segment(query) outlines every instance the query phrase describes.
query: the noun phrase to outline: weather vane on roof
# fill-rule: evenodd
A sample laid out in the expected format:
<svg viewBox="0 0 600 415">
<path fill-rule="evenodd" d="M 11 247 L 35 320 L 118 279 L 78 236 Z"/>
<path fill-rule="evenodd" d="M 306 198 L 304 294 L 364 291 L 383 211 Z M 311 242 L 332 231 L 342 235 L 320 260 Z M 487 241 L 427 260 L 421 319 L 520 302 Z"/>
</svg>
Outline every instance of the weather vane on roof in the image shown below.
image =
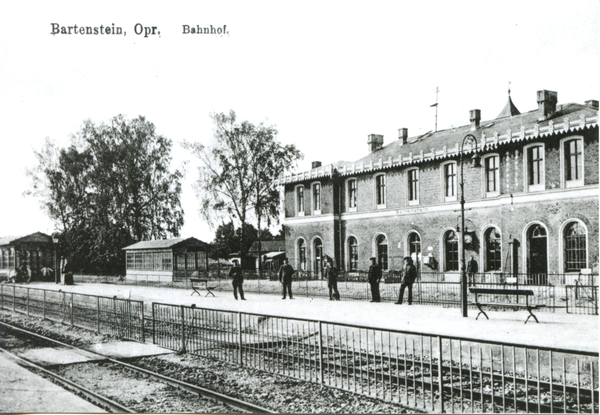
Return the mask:
<svg viewBox="0 0 600 415">
<path fill-rule="evenodd" d="M 435 104 L 430 105 L 430 107 L 434 107 L 436 108 L 435 119 L 435 130 L 433 131 L 437 132 L 437 127 L 438 109 L 438 94 L 439 90 L 437 86 L 436 88 L 436 100 Z"/>
</svg>

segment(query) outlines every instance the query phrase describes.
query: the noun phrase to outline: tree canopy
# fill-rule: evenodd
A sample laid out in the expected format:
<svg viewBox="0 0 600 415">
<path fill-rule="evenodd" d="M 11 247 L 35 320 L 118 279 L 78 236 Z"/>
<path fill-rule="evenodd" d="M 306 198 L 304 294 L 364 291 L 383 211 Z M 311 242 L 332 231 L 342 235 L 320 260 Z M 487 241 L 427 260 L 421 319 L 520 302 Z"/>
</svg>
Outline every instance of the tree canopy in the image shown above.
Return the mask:
<svg viewBox="0 0 600 415">
<path fill-rule="evenodd" d="M 257 229 L 262 229 L 265 221 L 268 228 L 273 221 L 277 222 L 280 210 L 280 195 L 275 185 L 275 179 L 295 165 L 296 161 L 302 158 L 302 153 L 293 145 L 283 145 L 276 139 L 278 132 L 275 126 L 262 123 L 255 125 L 248 121 L 237 122 L 236 113 L 232 110 L 227 114 L 214 112 L 211 117 L 215 125 L 213 146 L 206 146 L 198 142 L 184 142 L 183 147 L 194 153 L 200 161 L 199 176 L 195 184 L 196 193 L 200 203 L 200 211 L 209 222 L 220 222 L 224 223 L 226 219 L 237 223 L 240 230 L 239 240 L 245 240 L 246 225 L 253 222 L 257 223 Z M 241 244 L 240 248 L 242 256 L 248 248 Z M 261 239 L 260 230 L 257 238 Z"/>
<path fill-rule="evenodd" d="M 66 148 L 59 148 L 48 138 L 40 152 L 35 152 L 38 164 L 28 171 L 33 187 L 28 193 L 41 197 L 43 206 L 60 231 L 63 255 L 68 257 L 74 269 L 78 271 L 112 274 L 122 273 L 124 269 L 124 255 L 121 248 L 141 240 L 161 239 L 178 236 L 184 220 L 180 200 L 182 173 L 178 170 L 170 172 L 172 141 L 156 133 L 154 125 L 143 117 L 130 120 L 119 114 L 107 123 L 96 125 L 87 119 L 80 130 L 71 138 L 71 145 Z"/>
</svg>

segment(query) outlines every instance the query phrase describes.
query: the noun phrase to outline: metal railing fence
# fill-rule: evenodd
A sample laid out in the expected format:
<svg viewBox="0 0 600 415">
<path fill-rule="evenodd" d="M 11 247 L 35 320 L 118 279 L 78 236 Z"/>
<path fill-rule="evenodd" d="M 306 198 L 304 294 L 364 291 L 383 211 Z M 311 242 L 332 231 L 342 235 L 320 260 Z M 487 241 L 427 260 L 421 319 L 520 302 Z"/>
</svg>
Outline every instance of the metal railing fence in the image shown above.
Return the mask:
<svg viewBox="0 0 600 415">
<path fill-rule="evenodd" d="M 0 308 L 29 316 L 42 318 L 78 327 L 95 331 L 100 334 L 110 334 L 124 339 L 145 342 L 144 328 L 144 308 L 143 301 L 139 301 L 73 293 L 24 287 L 15 285 L 0 284 Z"/>
<path fill-rule="evenodd" d="M 584 286 L 597 291 L 598 276 L 594 274 L 547 274 L 541 275 L 489 273 L 475 273 L 468 276 L 468 280 L 476 287 L 503 288 L 520 288 L 534 291 L 534 296 L 530 299 L 534 304 L 545 305 L 539 310 L 545 312 L 553 312 L 559 309 L 565 309 L 570 313 L 598 315 L 597 294 L 594 301 L 587 301 L 577 298 L 575 294 L 565 294 L 565 281 L 572 283 L 578 292 Z M 413 286 L 413 302 L 417 304 L 439 305 L 446 307 L 460 307 L 460 282 L 461 274 L 457 272 L 420 272 L 419 277 Z M 339 272 L 337 285 L 342 300 L 368 301 L 372 299 L 366 271 Z M 329 298 L 327 281 L 308 271 L 297 271 L 293 277 L 292 290 L 295 296 L 318 298 Z M 277 273 L 273 271 L 265 271 L 261 280 L 256 272 L 244 271 L 244 291 L 249 293 L 266 294 L 281 294 L 281 286 L 277 280 Z M 402 271 L 384 271 L 380 286 L 381 302 L 394 302 L 398 300 L 402 277 Z M 176 282 L 162 278 L 138 276 L 120 281 L 112 276 L 112 282 L 142 286 L 159 286 L 176 288 L 191 289 L 191 283 L 188 279 Z M 226 273 L 211 270 L 208 276 L 212 291 L 232 291 L 232 284 Z M 94 281 L 91 277 L 76 276 L 76 281 L 107 282 L 106 278 Z"/>
<path fill-rule="evenodd" d="M 184 350 L 194 354 L 348 391 L 430 412 L 470 413 L 493 412 L 598 412 L 598 353 L 526 345 L 359 326 L 316 320 L 291 318 L 279 316 L 153 303 L 152 310 L 154 332 L 153 343 L 174 350 Z"/>
</svg>

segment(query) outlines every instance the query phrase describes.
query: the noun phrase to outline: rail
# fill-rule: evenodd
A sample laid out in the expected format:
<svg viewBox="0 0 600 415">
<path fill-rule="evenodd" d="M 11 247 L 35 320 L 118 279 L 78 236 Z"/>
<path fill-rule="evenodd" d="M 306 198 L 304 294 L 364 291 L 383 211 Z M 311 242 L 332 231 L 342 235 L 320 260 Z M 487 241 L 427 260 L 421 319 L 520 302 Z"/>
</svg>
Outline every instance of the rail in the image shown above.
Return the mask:
<svg viewBox="0 0 600 415">
<path fill-rule="evenodd" d="M 598 412 L 598 353 L 440 335 L 351 325 L 322 320 L 296 319 L 273 315 L 238 312 L 152 303 L 153 342 L 163 347 L 194 354 L 349 391 L 429 412 L 445 412 L 466 413 L 520 411 L 535 412 Z"/>
</svg>

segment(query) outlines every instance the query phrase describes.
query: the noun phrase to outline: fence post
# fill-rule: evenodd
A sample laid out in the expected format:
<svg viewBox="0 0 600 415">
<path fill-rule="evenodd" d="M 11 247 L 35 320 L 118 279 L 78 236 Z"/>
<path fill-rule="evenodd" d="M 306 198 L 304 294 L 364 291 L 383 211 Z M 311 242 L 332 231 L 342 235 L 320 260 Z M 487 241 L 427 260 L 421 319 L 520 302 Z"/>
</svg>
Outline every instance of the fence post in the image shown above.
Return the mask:
<svg viewBox="0 0 600 415">
<path fill-rule="evenodd" d="M 241 312 L 238 312 L 238 324 L 239 334 L 238 338 L 239 352 L 239 365 L 243 367 L 243 352 L 242 331 L 242 321 Z"/>
<path fill-rule="evenodd" d="M 30 316 L 30 290 L 31 289 L 27 288 L 27 313 L 26 311 L 27 316 Z"/>
<path fill-rule="evenodd" d="M 442 337 L 438 335 L 438 367 L 439 391 L 440 413 L 444 413 L 443 384 L 443 379 L 442 362 L 443 364 L 442 355 L 443 351 L 442 350 Z M 452 362 L 450 362 L 450 375 L 452 378 Z M 453 405 L 452 396 L 450 398 L 450 405 L 454 406 Z M 453 414 L 453 406 L 451 411 Z M 492 406 L 493 404 L 493 397 L 492 399 Z M 453 346 L 450 344 L 450 348 Z"/>
<path fill-rule="evenodd" d="M 13 284 L 13 313 L 17 312 L 16 311 L 15 304 L 16 306 L 16 288 Z"/>
<path fill-rule="evenodd" d="M 70 300 L 71 318 L 71 326 L 75 325 L 74 324 L 74 297 L 74 293 L 71 293 Z"/>
<path fill-rule="evenodd" d="M 321 386 L 324 382 L 323 359 L 322 335 L 322 323 L 323 322 L 319 321 L 319 336 L 318 340 L 319 340 L 318 344 L 319 350 L 319 364 L 320 382 Z"/>
<path fill-rule="evenodd" d="M 181 312 L 181 346 L 180 351 L 184 353 L 186 352 L 185 337 L 185 325 L 184 306 L 182 305 L 180 306 Z"/>
<path fill-rule="evenodd" d="M 100 297 L 96 297 L 97 299 L 97 333 L 100 334 Z"/>
<path fill-rule="evenodd" d="M 145 343 L 145 326 L 144 303 L 142 300 L 141 307 L 141 320 L 142 338 L 142 343 Z"/>
<path fill-rule="evenodd" d="M 3 289 L 3 284 L 0 284 L 0 309 L 3 309 L 3 296 L 4 298 Z"/>
<path fill-rule="evenodd" d="M 43 318 L 45 321 L 46 317 L 46 290 L 43 290 Z"/>
<path fill-rule="evenodd" d="M 156 344 L 155 331 L 156 333 L 155 326 L 155 310 L 154 303 L 152 303 L 152 338 L 153 344 Z"/>
</svg>

